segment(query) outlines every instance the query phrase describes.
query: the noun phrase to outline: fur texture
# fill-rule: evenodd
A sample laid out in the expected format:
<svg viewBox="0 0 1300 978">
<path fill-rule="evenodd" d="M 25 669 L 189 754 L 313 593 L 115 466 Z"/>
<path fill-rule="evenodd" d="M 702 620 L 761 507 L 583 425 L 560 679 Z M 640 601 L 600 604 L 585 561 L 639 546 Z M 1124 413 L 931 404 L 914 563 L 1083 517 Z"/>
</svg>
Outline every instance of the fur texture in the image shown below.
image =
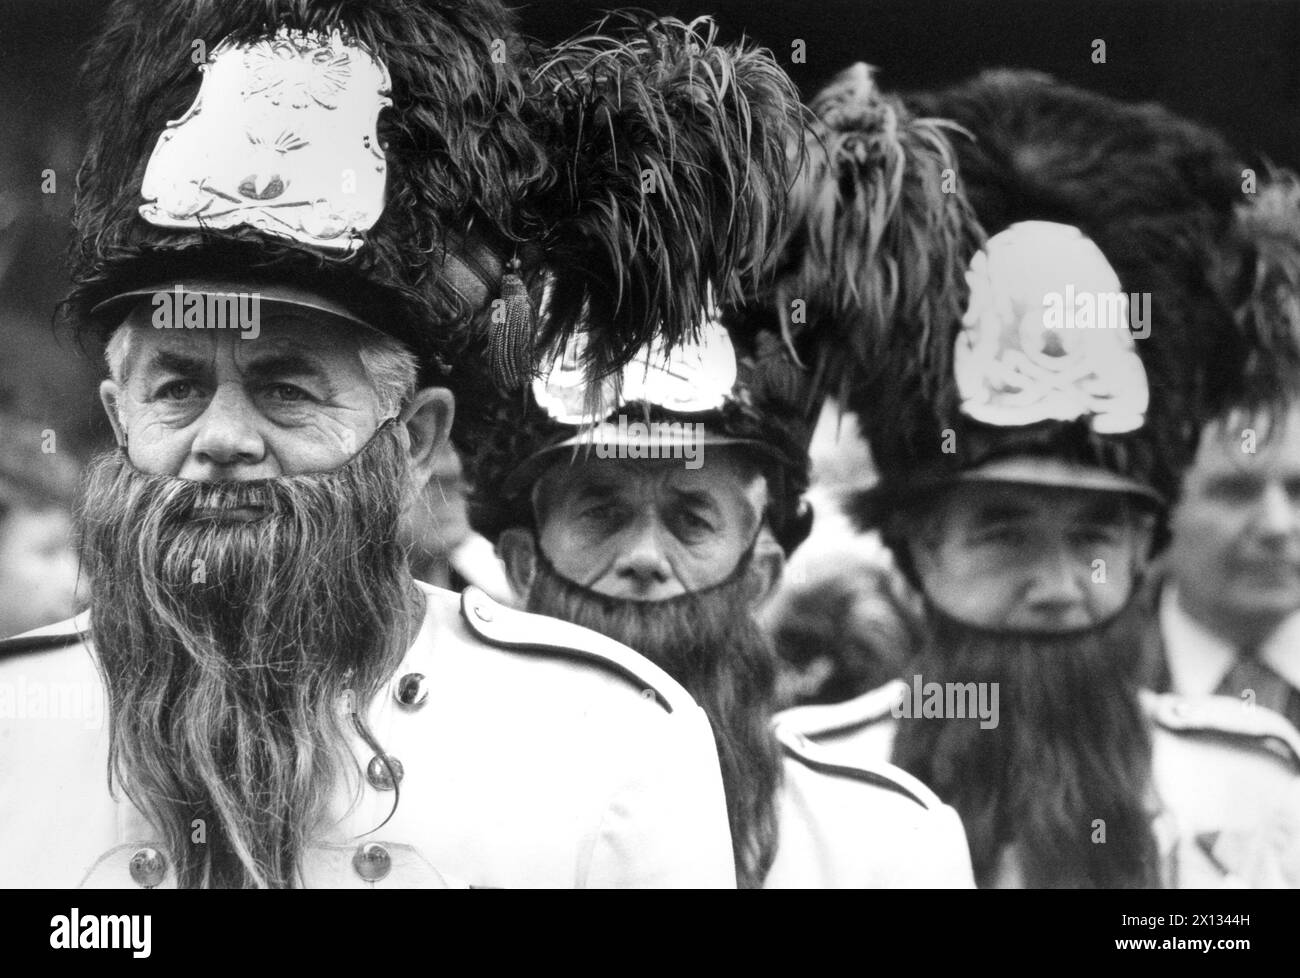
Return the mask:
<svg viewBox="0 0 1300 978">
<path fill-rule="evenodd" d="M 963 470 L 1000 453 L 1046 453 L 1109 469 L 1143 480 L 1169 500 L 1176 497 L 1180 473 L 1192 458 L 1201 425 L 1229 404 L 1275 399 L 1279 388 L 1274 376 L 1258 375 L 1256 387 L 1247 384 L 1247 366 L 1253 362 L 1294 362 L 1295 341 L 1235 323 L 1211 272 L 1225 247 L 1235 205 L 1242 201 L 1242 163 L 1218 135 L 1155 105 L 1132 105 L 1064 85 L 1035 72 L 990 71 L 948 91 L 915 96 L 908 103 L 919 112 L 952 120 L 970 135 L 955 137 L 960 186 L 988 235 L 1024 220 L 1048 220 L 1079 226 L 1105 253 L 1126 292 L 1150 292 L 1158 321 L 1136 347 L 1146 369 L 1152 395 L 1144 428 L 1124 436 L 1097 436 L 1077 422 L 1002 429 L 979 425 L 960 417 L 950 366 L 931 353 L 937 344 L 950 350 L 960 328 L 959 315 L 933 324 L 943 334 L 937 339 L 900 321 L 886 362 L 854 387 L 850 403 L 858 411 L 882 476 L 881 491 L 863 497 L 859 518 L 872 523 L 888 510 L 887 495 L 906 496 L 911 477 Z M 956 430 L 956 453 L 943 454 L 944 428 Z"/>
<path fill-rule="evenodd" d="M 557 180 L 544 247 L 554 287 L 539 340 L 549 350 L 575 329 L 591 328 L 585 356 L 593 377 L 606 375 L 658 335 L 671 345 L 699 333 L 710 287 L 724 306 L 752 294 L 774 234 L 778 234 L 804 116 L 797 91 L 770 52 L 744 44 L 719 45 L 716 24 L 704 17 L 691 22 L 626 14 L 605 19 L 593 32 L 558 45 L 533 76 L 539 100 L 553 103 Z"/>
<path fill-rule="evenodd" d="M 547 177 L 546 155 L 531 131 L 524 73 L 527 55 L 503 6 L 491 0 L 457 4 L 440 0 L 177 0 L 168 4 L 122 0 L 111 7 L 84 69 L 86 87 L 93 91 L 89 147 L 78 181 L 72 315 L 84 326 L 94 305 L 123 289 L 195 270 L 295 281 L 341 300 L 412 346 L 427 365 L 453 360 L 483 327 L 480 316 L 499 289 L 503 256 L 535 232 L 519 203 Z M 337 28 L 378 54 L 391 72 L 394 105 L 380 117 L 379 134 L 390 163 L 387 206 L 359 254 L 348 258 L 323 257 L 309 249 L 247 229 L 207 233 L 154 228 L 137 215 L 144 167 L 167 121 L 181 117 L 197 95 L 201 79 L 192 44 L 201 40 L 209 51 L 225 38 L 249 39 L 272 32 L 279 26 L 327 31 Z M 491 56 L 495 40 L 506 39 L 509 55 L 502 64 Z"/>
<path fill-rule="evenodd" d="M 1223 276 L 1240 332 L 1265 338 L 1249 366 L 1252 377 L 1263 371 L 1267 380 L 1277 371 L 1276 352 L 1300 341 L 1300 175 L 1285 169 L 1271 175 L 1257 194 L 1238 207 L 1233 233 L 1234 247 L 1227 251 Z M 1282 363 L 1287 387 L 1293 397 L 1300 386 L 1300 366 Z"/>
<path fill-rule="evenodd" d="M 720 46 L 713 22 L 625 17 L 557 47 L 533 77 L 541 102 L 554 101 L 553 130 L 570 134 L 553 160 L 561 184 L 551 203 L 555 218 L 545 239 L 550 284 L 539 343 L 548 350 L 576 330 L 585 330 L 587 375 L 598 379 L 658 336 L 671 346 L 698 333 L 710 294 L 725 308 L 724 319 L 738 352 L 740 375 L 732 399 L 721 412 L 687 416 L 630 404 L 623 411 L 669 421 L 705 421 L 717 433 L 759 440 L 788 460 L 768 480 L 773 489 L 772 523 L 780 542 L 790 550 L 807 535 L 811 522 L 800 498 L 808 483 L 807 447 L 819 402 L 810 397 L 805 372 L 780 342 L 779 325 L 770 310 L 741 308 L 761 292 L 772 268 L 770 256 L 782 234 L 789 182 L 803 152 L 806 116 L 791 83 L 769 53 L 742 45 Z M 502 490 L 509 474 L 540 450 L 572 435 L 576 429 L 552 422 L 525 391 L 492 400 L 466 464 L 474 490 L 470 504 L 471 523 L 491 540 L 509 526 L 532 526 L 533 519 L 526 492 L 507 497 Z"/>
<path fill-rule="evenodd" d="M 956 161 L 949 139 L 955 128 L 945 122 L 913 116 L 898 99 L 881 94 L 870 67 L 859 62 L 843 72 L 810 103 L 816 119 L 808 138 L 806 163 L 792 194 L 789 226 L 775 303 L 785 335 L 793 345 L 804 334 L 815 334 L 816 389 L 846 396 L 853 377 L 870 379 L 884 360 L 886 346 L 903 337 L 924 378 L 946 377 L 953 352 L 945 325 L 961 316 L 965 298 L 964 269 L 982 241 L 982 233 L 964 197 L 954 192 Z"/>
<path fill-rule="evenodd" d="M 84 68 L 92 123 L 87 156 L 79 176 L 70 318 L 81 328 L 92 327 L 90 309 L 121 291 L 201 271 L 242 278 L 293 282 L 332 297 L 409 345 L 422 358 L 422 382 L 448 386 L 458 395 L 457 447 L 476 446 L 495 412 L 494 395 L 513 395 L 536 371 L 535 357 L 573 332 L 590 327 L 592 379 L 620 366 L 659 330 L 672 341 L 695 333 L 710 285 L 724 299 L 747 288 L 777 230 L 802 115 L 797 93 L 770 53 L 743 44 L 720 46 L 712 22 L 637 19 L 607 25 L 617 36 L 590 34 L 543 53 L 518 38 L 512 18 L 497 0 L 183 0 L 161 5 L 143 0 L 116 0 Z M 357 255 L 334 258 L 245 227 L 216 233 L 152 227 L 137 214 L 145 165 L 167 121 L 181 117 L 200 90 L 195 41 L 209 51 L 224 39 L 264 37 L 280 26 L 342 32 L 374 51 L 390 70 L 393 106 L 380 115 L 379 134 L 389 162 L 387 206 Z M 545 281 L 555 282 L 549 316 L 538 322 L 539 301 Z M 493 305 L 498 298 L 506 301 L 504 324 Z"/>
</svg>

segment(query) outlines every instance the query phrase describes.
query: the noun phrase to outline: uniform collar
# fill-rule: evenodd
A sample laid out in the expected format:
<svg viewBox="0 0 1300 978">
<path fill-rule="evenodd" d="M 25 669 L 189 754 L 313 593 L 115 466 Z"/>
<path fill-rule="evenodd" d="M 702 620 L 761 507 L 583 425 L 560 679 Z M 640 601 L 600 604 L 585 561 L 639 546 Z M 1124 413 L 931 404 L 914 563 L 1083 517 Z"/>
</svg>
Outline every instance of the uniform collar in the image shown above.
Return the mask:
<svg viewBox="0 0 1300 978">
<path fill-rule="evenodd" d="M 1184 695 L 1213 694 L 1236 660 L 1239 650 L 1190 616 L 1181 605 L 1176 585 L 1171 582 L 1162 589 L 1159 609 L 1160 627 L 1165 647 L 1172 691 Z M 1300 643 L 1300 611 L 1287 618 L 1262 644 L 1259 651 L 1259 660 L 1274 670 L 1294 688 L 1300 689 L 1300 656 L 1295 652 Z"/>
</svg>

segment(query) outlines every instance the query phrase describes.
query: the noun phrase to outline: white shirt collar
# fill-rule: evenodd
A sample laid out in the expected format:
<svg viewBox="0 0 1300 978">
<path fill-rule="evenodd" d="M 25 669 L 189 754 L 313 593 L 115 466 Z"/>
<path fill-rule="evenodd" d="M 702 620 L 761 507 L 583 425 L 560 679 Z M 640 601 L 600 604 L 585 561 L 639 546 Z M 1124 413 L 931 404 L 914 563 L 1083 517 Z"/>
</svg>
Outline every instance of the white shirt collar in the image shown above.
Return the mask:
<svg viewBox="0 0 1300 978">
<path fill-rule="evenodd" d="M 1177 587 L 1170 583 L 1162 589 L 1159 611 L 1160 627 L 1172 691 L 1181 695 L 1201 695 L 1213 693 L 1235 662 L 1236 649 L 1189 616 L 1179 605 Z"/>
<path fill-rule="evenodd" d="M 1160 628 L 1173 691 L 1183 695 L 1197 695 L 1213 693 L 1235 661 L 1238 649 L 1192 618 L 1179 604 L 1177 587 L 1171 583 L 1162 588 L 1159 611 Z M 1300 611 L 1286 619 L 1265 641 L 1260 649 L 1259 658 L 1296 689 L 1300 689 Z"/>
<path fill-rule="evenodd" d="M 1279 625 L 1265 642 L 1260 651 L 1260 658 L 1287 681 L 1294 689 L 1300 689 L 1300 612 L 1292 614 Z"/>
</svg>

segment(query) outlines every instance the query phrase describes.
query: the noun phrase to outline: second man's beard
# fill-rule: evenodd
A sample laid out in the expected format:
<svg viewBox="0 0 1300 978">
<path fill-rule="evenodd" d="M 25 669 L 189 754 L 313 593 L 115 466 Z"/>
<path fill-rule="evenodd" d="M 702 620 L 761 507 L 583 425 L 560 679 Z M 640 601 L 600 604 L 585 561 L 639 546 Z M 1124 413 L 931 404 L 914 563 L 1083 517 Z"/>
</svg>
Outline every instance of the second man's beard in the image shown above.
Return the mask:
<svg viewBox="0 0 1300 978">
<path fill-rule="evenodd" d="M 969 627 L 930 608 L 930 632 L 914 670 L 921 683 L 997 683 L 1000 712 L 996 728 L 984 729 L 979 719 L 907 717 L 900 720 L 892 760 L 928 785 L 960 814 L 968 834 L 977 883 L 992 886 L 1007 847 L 1011 845 L 1028 887 L 1158 887 L 1158 858 L 1147 801 L 1150 781 L 1151 751 L 1149 732 L 1127 661 L 1138 654 L 1143 610 L 1139 602 L 1132 602 L 1116 619 L 1101 627 L 1081 633 L 1046 636 L 1018 635 Z"/>
<path fill-rule="evenodd" d="M 111 775 L 164 838 L 181 887 L 290 887 L 298 884 L 302 854 L 351 756 L 346 746 L 352 726 L 373 745 L 373 738 L 344 705 L 360 712 L 399 662 L 420 607 L 397 536 L 407 473 L 406 457 L 393 431 L 383 428 L 359 454 L 334 472 L 242 482 L 202 482 L 143 474 L 118 450 L 92 463 L 78 520 L 80 557 L 91 580 L 91 635 L 109 695 Z M 260 515 L 249 522 L 233 518 L 240 510 Z"/>
<path fill-rule="evenodd" d="M 774 859 L 777 837 L 775 797 L 781 781 L 781 753 L 770 727 L 775 691 L 775 654 L 770 642 L 753 617 L 751 606 L 754 585 L 748 557 L 725 581 L 708 589 L 661 601 L 637 601 L 609 597 L 562 577 L 539 550 L 526 610 L 578 624 L 618 641 L 650 659 L 683 686 L 702 707 L 714 730 L 731 825 L 738 879 L 742 888 L 760 888 Z"/>
</svg>

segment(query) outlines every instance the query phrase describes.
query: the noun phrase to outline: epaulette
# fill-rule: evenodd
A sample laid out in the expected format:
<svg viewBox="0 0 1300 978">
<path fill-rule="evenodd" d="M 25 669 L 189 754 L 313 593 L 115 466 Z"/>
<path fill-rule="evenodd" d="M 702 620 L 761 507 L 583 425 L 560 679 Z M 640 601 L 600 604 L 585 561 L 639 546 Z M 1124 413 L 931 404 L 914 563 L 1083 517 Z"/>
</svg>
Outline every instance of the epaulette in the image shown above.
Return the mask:
<svg viewBox="0 0 1300 978">
<path fill-rule="evenodd" d="M 842 735 L 892 717 L 892 708 L 901 701 L 907 690 L 907 684 L 901 680 L 894 680 L 845 702 L 827 705 L 813 705 L 790 708 L 778 714 L 776 721 L 778 725 L 814 738 Z"/>
<path fill-rule="evenodd" d="M 0 640 L 0 660 L 35 653 L 50 651 L 82 641 L 89 633 L 89 612 L 85 611 L 75 617 L 52 625 L 42 627 L 5 640 Z"/>
<path fill-rule="evenodd" d="M 562 657 L 588 662 L 614 673 L 630 683 L 647 699 L 652 698 L 670 714 L 686 705 L 694 705 L 689 693 L 666 672 L 643 656 L 616 641 L 589 629 L 554 618 L 520 611 L 499 604 L 478 587 L 470 586 L 463 591 L 461 598 L 461 615 L 473 633 L 492 645 L 514 651 Z"/>
<path fill-rule="evenodd" d="M 1248 740 L 1266 749 L 1293 767 L 1300 768 L 1300 734 L 1286 718 L 1268 708 L 1229 696 L 1211 695 L 1191 697 L 1170 693 L 1159 694 L 1143 689 L 1141 694 L 1144 711 L 1155 723 L 1174 733 L 1227 737 L 1239 740 Z"/>
<path fill-rule="evenodd" d="M 847 752 L 818 745 L 788 725 L 777 724 L 774 730 L 786 756 L 821 774 L 857 780 L 904 796 L 927 810 L 935 810 L 943 804 L 936 794 L 912 775 L 888 762 L 867 761 L 853 756 L 847 756 Z"/>
</svg>

